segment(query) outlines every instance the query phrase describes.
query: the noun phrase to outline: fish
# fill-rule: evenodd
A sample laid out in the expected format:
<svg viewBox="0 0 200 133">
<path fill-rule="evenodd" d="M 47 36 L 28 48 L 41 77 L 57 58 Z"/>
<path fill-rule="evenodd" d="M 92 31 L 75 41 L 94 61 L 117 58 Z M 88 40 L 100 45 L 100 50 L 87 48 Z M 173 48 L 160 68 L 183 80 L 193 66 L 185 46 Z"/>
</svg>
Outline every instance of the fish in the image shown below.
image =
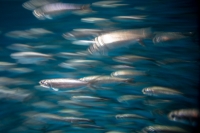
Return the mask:
<svg viewBox="0 0 200 133">
<path fill-rule="evenodd" d="M 141 76 L 145 75 L 145 72 L 140 71 L 126 70 L 121 70 L 113 72 L 111 74 L 112 77 L 127 78 L 133 78 L 137 76 Z"/>
<path fill-rule="evenodd" d="M 2 86 L 0 86 L 0 99 L 4 99 L 8 101 L 12 101 L 23 102 L 27 101 L 31 99 L 33 95 L 31 93 L 23 91 L 24 90 L 16 89 L 10 89 L 6 87 Z"/>
<path fill-rule="evenodd" d="M 183 93 L 181 92 L 170 88 L 158 86 L 153 86 L 151 87 L 147 87 L 143 89 L 142 88 L 142 92 L 144 95 L 153 96 L 160 96 L 162 97 L 167 96 L 171 97 L 169 96 L 173 96 L 175 97 L 183 95 Z"/>
<path fill-rule="evenodd" d="M 108 51 L 119 48 L 126 47 L 130 45 L 134 44 L 137 42 L 138 42 L 142 45 L 144 45 L 142 42 L 143 39 L 150 38 L 152 35 L 151 29 L 149 28 L 144 28 L 140 29 L 126 30 L 121 30 L 109 32 L 101 35 L 97 37 L 94 39 L 95 43 L 89 46 L 88 51 L 91 54 L 96 54 L 105 55 Z"/>
<path fill-rule="evenodd" d="M 181 109 L 179 110 L 175 110 L 171 111 L 168 115 L 169 120 L 178 122 L 188 124 L 194 126 L 196 126 L 199 118 L 200 116 L 199 110 L 197 109 Z"/>
<path fill-rule="evenodd" d="M 103 89 L 108 89 L 110 88 L 104 87 L 102 86 L 111 86 L 123 83 L 131 84 L 133 83 L 133 79 L 123 78 L 114 77 L 108 76 L 95 75 L 93 76 L 89 76 L 81 78 L 79 79 L 82 81 L 90 82 L 89 83 L 89 88 L 94 89 L 100 88 Z"/>
<path fill-rule="evenodd" d="M 40 7 L 45 5 L 48 4 L 57 2 L 59 0 L 30 0 L 28 1 L 23 3 L 22 5 L 25 9 L 29 10 L 33 10 Z"/>
<path fill-rule="evenodd" d="M 153 39 L 153 42 L 154 44 L 164 42 L 178 40 L 182 39 L 187 38 L 193 34 L 192 32 L 187 33 L 175 32 L 157 32 L 154 34 L 156 34 Z"/>
<path fill-rule="evenodd" d="M 124 55 L 120 56 L 117 56 L 113 58 L 114 61 L 127 64 L 134 64 L 136 61 L 138 64 L 138 61 L 149 61 L 157 64 L 158 66 L 160 63 L 160 62 L 152 58 L 147 57 L 143 56 L 135 55 Z"/>
<path fill-rule="evenodd" d="M 133 114 L 119 114 L 114 117 L 117 119 L 148 119 L 144 117 L 139 115 Z"/>
<path fill-rule="evenodd" d="M 88 82 L 79 80 L 77 79 L 64 78 L 60 78 L 58 79 L 46 79 L 39 81 L 40 86 L 47 88 L 50 88 L 54 90 L 55 91 L 70 89 L 85 88 L 88 84 Z"/>
<path fill-rule="evenodd" d="M 116 99 L 120 102 L 127 102 L 131 100 L 141 100 L 142 98 L 142 101 L 145 97 L 146 96 L 134 95 L 124 95 L 119 97 Z"/>
<path fill-rule="evenodd" d="M 56 3 L 51 3 L 43 6 L 34 10 L 33 11 L 33 15 L 40 20 L 51 19 L 66 15 L 69 13 L 72 13 L 72 11 L 83 10 L 90 10 L 90 6 L 89 4 L 85 5 L 78 4 L 64 3 L 58 2 Z"/>
<path fill-rule="evenodd" d="M 142 133 L 187 133 L 189 132 L 181 128 L 175 126 L 171 126 L 159 125 L 155 125 L 153 126 L 149 126 L 142 129 Z"/>
<path fill-rule="evenodd" d="M 72 96 L 71 100 L 72 98 L 72 100 L 83 101 L 102 101 L 109 100 L 104 98 L 99 97 L 89 96 Z"/>
<path fill-rule="evenodd" d="M 76 123 L 95 123 L 93 120 L 85 118 L 73 117 L 62 117 L 57 115 L 46 113 L 39 113 L 33 116 L 32 117 L 37 120 L 47 123 L 60 124 Z"/>
<path fill-rule="evenodd" d="M 10 56 L 14 59 L 15 59 L 19 62 L 17 63 L 24 64 L 37 64 L 42 62 L 45 61 L 52 59 L 53 59 L 52 56 L 53 55 L 46 54 L 35 52 L 15 52 L 17 53 L 12 53 Z"/>
</svg>

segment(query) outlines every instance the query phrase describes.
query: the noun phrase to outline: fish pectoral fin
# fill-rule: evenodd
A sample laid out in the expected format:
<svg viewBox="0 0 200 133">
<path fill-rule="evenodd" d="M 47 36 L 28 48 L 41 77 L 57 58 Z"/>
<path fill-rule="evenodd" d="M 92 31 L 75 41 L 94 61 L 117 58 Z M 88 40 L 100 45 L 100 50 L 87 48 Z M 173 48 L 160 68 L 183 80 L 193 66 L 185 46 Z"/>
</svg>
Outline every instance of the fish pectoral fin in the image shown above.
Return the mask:
<svg viewBox="0 0 200 133">
<path fill-rule="evenodd" d="M 137 40 L 139 44 L 145 47 L 145 42 L 144 44 L 143 40 L 139 39 Z"/>
<path fill-rule="evenodd" d="M 58 91 L 60 89 L 50 87 L 55 91 Z"/>
</svg>

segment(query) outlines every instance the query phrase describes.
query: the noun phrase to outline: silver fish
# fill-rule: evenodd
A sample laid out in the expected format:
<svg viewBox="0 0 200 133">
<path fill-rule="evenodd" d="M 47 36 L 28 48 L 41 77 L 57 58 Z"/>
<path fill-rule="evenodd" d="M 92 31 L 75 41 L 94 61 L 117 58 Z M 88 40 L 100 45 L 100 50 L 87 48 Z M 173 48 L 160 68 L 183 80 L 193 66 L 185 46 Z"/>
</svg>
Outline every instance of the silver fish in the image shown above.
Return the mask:
<svg viewBox="0 0 200 133">
<path fill-rule="evenodd" d="M 0 99 L 4 99 L 10 101 L 16 101 L 23 102 L 29 100 L 32 96 L 31 94 L 18 89 L 14 89 L 13 91 L 13 89 L 9 89 L 6 87 L 0 86 Z"/>
<path fill-rule="evenodd" d="M 127 30 L 122 30 L 106 33 L 97 37 L 94 39 L 95 43 L 88 48 L 89 53 L 94 54 L 104 54 L 108 51 L 114 49 L 122 47 L 126 47 L 137 42 L 140 42 L 142 44 L 141 40 L 144 39 L 148 38 L 152 36 L 151 29 L 149 28 L 145 28 L 141 29 Z"/>
<path fill-rule="evenodd" d="M 159 43 L 169 41 L 177 40 L 187 38 L 193 34 L 191 32 L 187 33 L 183 34 L 185 33 L 177 32 L 157 32 L 154 38 L 153 39 L 153 43 Z"/>
<path fill-rule="evenodd" d="M 168 118 L 173 121 L 177 121 L 178 122 L 187 124 L 191 125 L 196 126 L 198 120 L 200 116 L 200 114 L 198 110 L 196 109 L 179 109 L 181 110 L 176 110 L 172 111 L 168 114 Z"/>
<path fill-rule="evenodd" d="M 121 70 L 113 72 L 111 74 L 112 77 L 127 78 L 134 78 L 136 76 L 140 76 L 145 75 L 145 72 L 138 71 L 128 70 Z"/>
<path fill-rule="evenodd" d="M 62 90 L 65 89 L 63 90 L 67 89 L 82 88 L 87 86 L 88 84 L 88 82 L 83 81 L 75 79 L 64 78 L 62 79 L 49 79 L 41 80 L 39 83 L 42 87 L 51 88 L 56 91 L 60 90 L 61 88 Z"/>
<path fill-rule="evenodd" d="M 174 126 L 168 126 L 160 125 L 157 125 L 153 126 L 149 126 L 142 129 L 142 133 L 189 133 L 187 131 L 181 128 Z"/>
<path fill-rule="evenodd" d="M 89 123 L 87 122 L 91 123 L 94 123 L 94 121 L 90 119 L 85 118 L 71 117 L 63 117 L 56 115 L 45 113 L 40 113 L 42 114 L 37 114 L 32 117 L 40 121 L 42 121 L 48 123 L 60 124 L 75 123 Z"/>
<path fill-rule="evenodd" d="M 88 96 L 74 96 L 70 99 L 80 101 L 104 101 L 109 99 L 105 99 L 100 97 Z"/>
<path fill-rule="evenodd" d="M 75 4 L 65 3 L 57 2 L 59 3 L 54 3 L 48 4 L 34 10 L 33 13 L 35 17 L 41 20 L 48 19 L 54 19 L 52 18 L 58 17 L 64 15 L 73 11 L 82 10 L 89 10 L 89 6 L 91 5 L 85 5 Z"/>
<path fill-rule="evenodd" d="M 133 114 L 120 114 L 115 116 L 117 120 L 118 119 L 148 119 L 144 117 L 139 115 Z"/>
<path fill-rule="evenodd" d="M 175 96 L 182 95 L 184 94 L 179 91 L 177 91 L 173 89 L 165 87 L 157 86 L 152 86 L 154 87 L 149 87 L 145 88 L 142 90 L 143 94 L 151 96 L 158 96 L 160 95 L 165 96 L 163 95 L 168 96 Z"/>
</svg>

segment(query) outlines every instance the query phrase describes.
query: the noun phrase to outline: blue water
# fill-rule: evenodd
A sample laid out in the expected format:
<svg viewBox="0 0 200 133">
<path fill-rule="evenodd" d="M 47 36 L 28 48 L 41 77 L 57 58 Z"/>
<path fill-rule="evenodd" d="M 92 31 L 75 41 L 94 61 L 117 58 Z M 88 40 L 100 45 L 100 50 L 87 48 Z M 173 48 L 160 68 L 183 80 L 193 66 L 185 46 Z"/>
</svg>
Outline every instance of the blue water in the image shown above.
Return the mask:
<svg viewBox="0 0 200 133">
<path fill-rule="evenodd" d="M 43 20 L 38 19 L 33 15 L 33 11 L 25 9 L 22 5 L 27 0 L 0 0 L 0 84 L 2 92 L 0 92 L 0 133 L 80 133 L 84 132 L 107 133 L 112 131 L 118 133 L 124 133 L 141 132 L 144 127 L 157 125 L 176 126 L 182 128 L 188 132 L 192 132 L 195 126 L 190 123 L 183 123 L 169 120 L 168 115 L 172 110 L 187 109 L 198 109 L 199 83 L 199 66 L 198 9 L 195 1 L 187 0 L 153 0 L 137 1 L 123 0 L 110 5 L 108 4 L 95 6 L 94 3 L 100 1 L 94 0 L 77 1 L 67 0 L 59 1 L 64 3 L 85 4 L 90 4 L 93 12 L 83 15 L 71 14 Z M 73 40 L 64 38 L 63 34 L 72 32 L 75 29 L 95 29 L 102 32 L 77 39 L 91 41 L 96 37 L 110 31 L 136 29 L 151 28 L 153 33 L 165 32 L 193 33 L 184 38 L 161 42 L 154 44 L 152 39 L 143 39 L 144 47 L 136 42 L 135 44 L 108 52 L 106 55 L 95 55 L 91 54 L 74 56 L 64 55 L 60 52 L 67 52 L 74 53 L 87 51 L 90 44 L 73 44 Z M 65 78 L 69 78 L 78 79 L 86 76 L 99 75 L 110 75 L 111 73 L 123 69 L 114 68 L 114 65 L 127 65 L 133 68 L 124 68 L 138 71 L 142 71 L 147 74 L 134 77 L 131 84 L 120 84 L 104 86 L 98 85 L 96 89 L 87 87 L 79 89 L 75 92 L 61 92 L 46 88 L 40 86 L 39 81 L 44 79 Z M 142 89 L 150 86 L 159 86 L 172 88 L 183 93 L 183 96 L 168 97 L 161 95 L 156 97 L 152 96 L 147 96 L 142 93 Z M 92 119 L 94 123 L 79 124 L 72 122 L 63 122 L 48 120 L 37 120 L 34 116 L 40 113 L 46 113 L 56 115 L 62 117 L 78 117 Z M 36 52 L 52 56 L 46 60 L 29 57 L 20 61 L 12 56 L 15 52 Z M 91 101 L 82 101 L 77 105 L 69 102 L 73 96 L 92 96 L 104 98 L 110 100 L 97 102 Z M 114 58 L 123 55 L 136 55 L 153 59 L 151 60 L 132 61 L 127 63 L 115 61 Z M 59 64 L 66 62 L 70 65 L 68 61 L 73 60 L 92 60 L 99 63 L 80 64 L 76 66 L 68 66 L 63 67 Z M 120 114 L 136 114 L 144 117 L 146 119 L 116 119 L 115 116 Z M 121 102 L 117 99 L 124 95 L 131 95 L 142 96 L 142 98 Z M 84 22 L 83 19 L 88 17 L 102 18 L 107 20 L 99 22 Z M 117 16 L 144 16 L 137 19 L 116 19 Z M 11 94 L 3 92 L 4 87 L 11 92 Z M 14 63 L 6 66 L 1 62 Z M 47 30 L 46 33 L 41 33 L 41 29 Z M 166 59 L 176 61 L 167 63 Z M 34 28 L 36 34 L 28 34 L 33 32 Z M 153 103 L 149 103 L 152 99 Z M 168 102 L 162 100 L 169 100 Z"/>
</svg>

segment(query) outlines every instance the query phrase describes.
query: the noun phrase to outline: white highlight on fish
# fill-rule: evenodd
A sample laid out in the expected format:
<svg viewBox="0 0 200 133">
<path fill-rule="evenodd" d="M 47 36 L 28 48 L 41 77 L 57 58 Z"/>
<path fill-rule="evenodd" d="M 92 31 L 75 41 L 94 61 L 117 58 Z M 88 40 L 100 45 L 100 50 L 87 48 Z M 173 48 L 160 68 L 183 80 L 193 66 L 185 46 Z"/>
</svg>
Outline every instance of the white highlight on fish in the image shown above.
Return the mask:
<svg viewBox="0 0 200 133">
<path fill-rule="evenodd" d="M 122 47 L 126 47 L 133 44 L 137 42 L 140 42 L 142 44 L 141 40 L 148 38 L 152 36 L 151 28 L 145 28 L 141 29 L 125 30 L 123 30 L 115 31 L 107 33 L 104 34 L 99 36 L 94 39 L 95 43 L 88 48 L 88 51 L 92 54 L 103 54 L 107 53 L 107 51 L 114 49 L 116 49 Z"/>
<path fill-rule="evenodd" d="M 63 79 L 61 78 L 59 79 L 48 79 L 42 80 L 38 83 L 43 87 L 48 88 L 50 88 L 56 91 L 66 89 L 75 89 L 85 87 L 88 85 L 88 82 L 83 81 L 75 79 L 63 78 Z"/>
</svg>

